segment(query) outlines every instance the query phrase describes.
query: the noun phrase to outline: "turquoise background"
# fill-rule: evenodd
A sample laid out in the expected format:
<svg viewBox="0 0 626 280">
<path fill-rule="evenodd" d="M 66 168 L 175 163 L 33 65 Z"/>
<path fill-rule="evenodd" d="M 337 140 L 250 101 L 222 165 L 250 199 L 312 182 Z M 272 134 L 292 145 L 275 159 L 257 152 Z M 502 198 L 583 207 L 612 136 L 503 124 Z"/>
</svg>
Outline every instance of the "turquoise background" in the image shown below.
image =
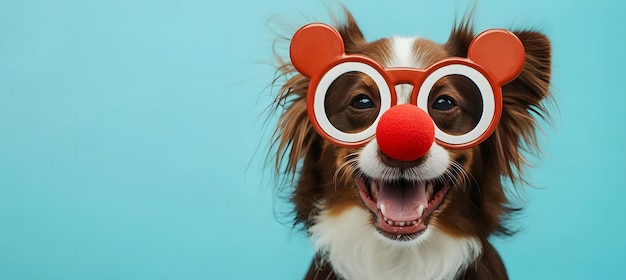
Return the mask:
<svg viewBox="0 0 626 280">
<path fill-rule="evenodd" d="M 281 213 L 288 207 L 273 193 L 272 169 L 264 166 L 267 144 L 275 120 L 264 112 L 277 90 L 269 86 L 274 76 L 272 46 L 279 33 L 288 35 L 300 25 L 315 20 L 329 22 L 328 10 L 341 11 L 335 1 L 156 1 L 138 0 L 82 1 L 0 0 L 0 279 L 300 279 L 313 252 L 303 234 L 293 229 Z M 626 153 L 623 143 L 626 121 L 624 80 L 626 20 L 625 1 L 507 1 L 477 0 L 476 25 L 478 30 L 494 27 L 537 27 L 550 36 L 554 49 L 554 126 L 544 125 L 542 158 L 533 160 L 536 167 L 527 173 L 534 186 L 525 188 L 526 211 L 517 220 L 524 230 L 513 238 L 496 241 L 513 279 L 626 279 L 626 247 L 624 161 Z M 391 35 L 417 35 L 445 42 L 454 18 L 466 9 L 468 1 L 347 1 L 342 2 L 351 10 L 369 40 Z M 277 50 L 285 55 L 285 44 L 277 44 Z"/>
</svg>

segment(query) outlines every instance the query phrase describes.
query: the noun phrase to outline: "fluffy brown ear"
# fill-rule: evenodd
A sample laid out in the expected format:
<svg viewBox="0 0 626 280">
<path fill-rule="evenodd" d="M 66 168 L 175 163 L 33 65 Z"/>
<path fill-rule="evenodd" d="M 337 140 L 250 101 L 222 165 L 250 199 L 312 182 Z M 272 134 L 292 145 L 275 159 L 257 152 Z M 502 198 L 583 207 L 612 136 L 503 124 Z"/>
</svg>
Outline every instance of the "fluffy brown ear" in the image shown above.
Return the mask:
<svg viewBox="0 0 626 280">
<path fill-rule="evenodd" d="M 543 34 L 533 31 L 518 31 L 514 32 L 523 43 L 526 55 L 524 67 L 520 75 L 513 81 L 503 87 L 503 110 L 501 119 L 497 129 L 487 144 L 492 146 L 488 150 L 497 151 L 495 167 L 499 167 L 503 174 L 516 182 L 523 181 L 520 176 L 521 166 L 527 163 L 522 152 L 538 153 L 537 132 L 539 131 L 537 121 L 546 119 L 548 115 L 543 101 L 549 96 L 551 73 L 551 45 L 549 39 Z"/>
<path fill-rule="evenodd" d="M 539 32 L 531 31 L 518 31 L 513 33 L 521 40 L 525 50 L 525 62 L 521 74 L 514 80 L 503 87 L 503 110 L 500 122 L 496 130 L 492 136 L 481 144 L 486 164 L 490 170 L 499 170 L 501 174 L 511 179 L 514 183 L 522 181 L 520 175 L 523 165 L 527 163 L 523 154 L 525 152 L 537 152 L 537 119 L 547 119 L 547 114 L 543 102 L 549 95 L 551 71 L 551 46 L 547 37 Z M 454 27 L 448 41 L 444 46 L 452 56 L 466 57 L 469 44 L 475 35 L 472 28 L 470 15 Z"/>
<path fill-rule="evenodd" d="M 275 153 L 275 164 L 277 173 L 284 172 L 291 174 L 295 174 L 299 160 L 307 156 L 307 152 L 311 150 L 311 146 L 320 142 L 321 138 L 314 129 L 308 117 L 306 101 L 306 96 L 310 80 L 298 73 L 291 63 L 279 59 L 279 75 L 272 84 L 277 85 L 280 81 L 287 80 L 280 87 L 279 95 L 274 99 L 273 112 L 282 111 L 276 128 L 272 137 L 270 151 Z M 339 24 L 335 21 L 336 28 L 341 35 L 346 53 L 350 53 L 366 43 L 362 33 L 351 14 L 345 9 L 345 23 Z"/>
<path fill-rule="evenodd" d="M 472 23 L 472 13 L 471 11 L 459 22 L 455 22 L 451 31 L 448 41 L 444 44 L 444 48 L 448 51 L 449 55 L 459 57 L 467 57 L 469 46 L 471 42 L 475 36 Z"/>
<path fill-rule="evenodd" d="M 345 23 L 339 23 L 335 19 L 335 25 L 339 27 L 337 29 L 339 33 L 340 33 L 344 43 L 346 53 L 353 53 L 362 46 L 366 44 L 364 37 L 354 18 L 350 12 L 344 9 L 345 19 Z"/>
</svg>

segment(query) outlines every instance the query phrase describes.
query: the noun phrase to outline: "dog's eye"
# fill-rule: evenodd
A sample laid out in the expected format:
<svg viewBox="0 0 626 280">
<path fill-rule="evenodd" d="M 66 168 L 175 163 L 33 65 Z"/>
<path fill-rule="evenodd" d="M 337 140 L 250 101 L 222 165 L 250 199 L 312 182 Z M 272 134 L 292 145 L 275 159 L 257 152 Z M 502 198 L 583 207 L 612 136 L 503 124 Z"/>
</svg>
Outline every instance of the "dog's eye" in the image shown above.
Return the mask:
<svg viewBox="0 0 626 280">
<path fill-rule="evenodd" d="M 453 108 L 457 106 L 453 99 L 447 96 L 443 96 L 441 97 L 440 97 L 433 103 L 432 108 L 436 110 L 445 111 L 453 109 Z"/>
<path fill-rule="evenodd" d="M 363 94 L 360 94 L 352 100 L 351 105 L 353 107 L 357 109 L 367 109 L 374 108 L 375 106 L 373 101 L 367 96 Z"/>
</svg>

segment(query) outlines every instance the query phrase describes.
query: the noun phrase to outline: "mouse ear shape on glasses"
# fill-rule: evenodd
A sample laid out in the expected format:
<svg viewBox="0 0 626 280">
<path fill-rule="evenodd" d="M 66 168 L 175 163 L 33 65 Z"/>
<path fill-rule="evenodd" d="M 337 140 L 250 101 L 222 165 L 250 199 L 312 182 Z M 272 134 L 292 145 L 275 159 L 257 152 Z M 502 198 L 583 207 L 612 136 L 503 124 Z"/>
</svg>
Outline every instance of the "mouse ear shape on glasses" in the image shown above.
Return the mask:
<svg viewBox="0 0 626 280">
<path fill-rule="evenodd" d="M 296 32 L 292 38 L 290 46 L 290 56 L 293 66 L 302 74 L 310 78 L 316 75 L 321 75 L 333 61 L 336 61 L 343 56 L 345 52 L 343 42 L 341 36 L 337 30 L 330 26 L 320 23 L 312 23 L 302 27 Z"/>
<path fill-rule="evenodd" d="M 489 73 L 497 84 L 501 86 L 511 81 L 517 77 L 523 68 L 525 59 L 525 51 L 523 45 L 517 36 L 509 31 L 502 29 L 491 29 L 483 32 L 474 38 L 470 45 L 468 52 L 468 58 L 474 62 L 484 67 Z"/>
</svg>

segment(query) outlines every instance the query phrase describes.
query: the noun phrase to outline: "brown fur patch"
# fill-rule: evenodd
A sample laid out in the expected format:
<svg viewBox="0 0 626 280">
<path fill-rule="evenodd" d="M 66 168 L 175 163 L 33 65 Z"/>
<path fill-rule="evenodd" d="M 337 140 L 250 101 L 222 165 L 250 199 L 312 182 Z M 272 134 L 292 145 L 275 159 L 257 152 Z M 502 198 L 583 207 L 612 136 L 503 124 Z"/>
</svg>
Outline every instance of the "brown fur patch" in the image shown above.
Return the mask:
<svg viewBox="0 0 626 280">
<path fill-rule="evenodd" d="M 413 46 L 414 56 L 414 60 L 424 63 L 424 67 L 430 65 L 436 62 L 449 56 L 445 49 L 440 46 L 442 45 L 437 44 L 430 40 L 421 38 L 415 41 Z"/>
</svg>

